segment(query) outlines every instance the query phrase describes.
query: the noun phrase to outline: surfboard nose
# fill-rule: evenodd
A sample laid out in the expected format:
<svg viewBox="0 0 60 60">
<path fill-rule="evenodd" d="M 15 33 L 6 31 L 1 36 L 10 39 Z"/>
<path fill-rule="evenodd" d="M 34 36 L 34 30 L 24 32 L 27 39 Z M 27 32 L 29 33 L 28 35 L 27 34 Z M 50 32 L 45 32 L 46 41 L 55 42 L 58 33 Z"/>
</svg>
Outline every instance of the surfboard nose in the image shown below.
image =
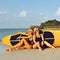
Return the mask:
<svg viewBox="0 0 60 60">
<path fill-rule="evenodd" d="M 2 39 L 2 44 L 7 46 L 11 46 L 10 39 L 11 36 L 9 36 L 11 35 L 7 36 L 3 38 Z"/>
</svg>

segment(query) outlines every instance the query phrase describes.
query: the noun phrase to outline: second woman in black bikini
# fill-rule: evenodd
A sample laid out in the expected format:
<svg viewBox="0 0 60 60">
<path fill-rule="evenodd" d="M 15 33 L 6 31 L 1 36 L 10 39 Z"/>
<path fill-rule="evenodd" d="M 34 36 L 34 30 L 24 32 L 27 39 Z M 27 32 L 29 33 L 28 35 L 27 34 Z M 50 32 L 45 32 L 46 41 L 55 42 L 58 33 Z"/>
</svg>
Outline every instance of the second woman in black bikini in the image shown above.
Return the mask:
<svg viewBox="0 0 60 60">
<path fill-rule="evenodd" d="M 38 28 L 34 28 L 34 32 L 33 39 L 34 43 L 33 48 L 39 48 L 37 49 L 42 50 L 41 45 L 43 46 L 44 40 L 42 33 L 41 35 L 39 29 Z"/>
<path fill-rule="evenodd" d="M 35 26 L 34 31 L 33 40 L 35 44 L 34 43 L 33 48 L 39 48 L 39 50 L 42 50 L 41 45 L 43 47 L 44 44 L 49 47 L 52 48 L 56 48 L 50 44 L 50 43 L 45 40 L 44 39 L 43 34 L 39 32 L 42 32 L 36 27 Z"/>
</svg>

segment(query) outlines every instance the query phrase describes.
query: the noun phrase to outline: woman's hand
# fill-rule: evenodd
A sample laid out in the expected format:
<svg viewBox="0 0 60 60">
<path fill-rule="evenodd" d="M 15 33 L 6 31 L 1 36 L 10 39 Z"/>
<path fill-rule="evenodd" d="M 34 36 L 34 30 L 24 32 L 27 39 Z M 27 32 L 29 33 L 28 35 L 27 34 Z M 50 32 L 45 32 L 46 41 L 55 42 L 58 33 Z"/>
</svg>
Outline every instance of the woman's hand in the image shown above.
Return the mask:
<svg viewBox="0 0 60 60">
<path fill-rule="evenodd" d="M 41 43 L 42 47 L 44 44 L 43 40 Z"/>
</svg>

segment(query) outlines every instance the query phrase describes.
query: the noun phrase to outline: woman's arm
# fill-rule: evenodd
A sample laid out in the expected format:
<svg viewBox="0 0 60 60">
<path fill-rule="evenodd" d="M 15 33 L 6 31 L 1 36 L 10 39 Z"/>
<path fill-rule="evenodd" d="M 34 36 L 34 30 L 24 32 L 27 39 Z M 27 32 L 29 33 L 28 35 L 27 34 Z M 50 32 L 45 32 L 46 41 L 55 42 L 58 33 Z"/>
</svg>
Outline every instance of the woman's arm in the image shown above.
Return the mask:
<svg viewBox="0 0 60 60">
<path fill-rule="evenodd" d="M 42 40 L 44 43 L 44 38 L 42 33 L 41 36 Z"/>
<path fill-rule="evenodd" d="M 33 37 L 33 42 L 36 43 L 35 37 L 36 38 L 34 34 Z"/>
<path fill-rule="evenodd" d="M 44 38 L 42 33 L 41 36 L 42 40 L 41 44 L 43 47 L 44 43 Z"/>
</svg>

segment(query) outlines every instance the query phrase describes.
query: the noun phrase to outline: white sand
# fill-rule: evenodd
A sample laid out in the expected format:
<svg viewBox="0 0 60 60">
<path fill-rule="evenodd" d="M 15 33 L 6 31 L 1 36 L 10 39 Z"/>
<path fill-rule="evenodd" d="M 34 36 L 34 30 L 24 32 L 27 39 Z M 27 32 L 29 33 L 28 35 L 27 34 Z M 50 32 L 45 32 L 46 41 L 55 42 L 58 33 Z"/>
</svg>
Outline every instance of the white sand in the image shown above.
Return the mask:
<svg viewBox="0 0 60 60">
<path fill-rule="evenodd" d="M 37 50 L 39 49 L 28 49 L 30 50 L 26 49 L 20 50 L 18 51 L 6 52 L 0 54 L 0 60 L 60 60 L 60 48 L 52 49 L 53 48 L 49 48 L 42 51 Z"/>
</svg>

